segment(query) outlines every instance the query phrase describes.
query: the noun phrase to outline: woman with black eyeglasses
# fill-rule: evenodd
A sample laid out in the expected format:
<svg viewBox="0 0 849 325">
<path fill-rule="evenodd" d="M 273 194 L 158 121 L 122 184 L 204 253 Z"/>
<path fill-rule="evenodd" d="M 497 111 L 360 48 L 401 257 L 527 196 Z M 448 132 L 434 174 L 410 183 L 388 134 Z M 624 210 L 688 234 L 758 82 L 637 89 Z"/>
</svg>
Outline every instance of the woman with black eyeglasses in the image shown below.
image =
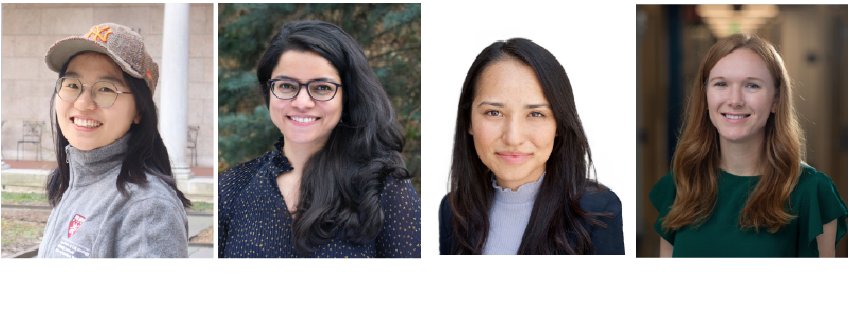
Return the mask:
<svg viewBox="0 0 849 325">
<path fill-rule="evenodd" d="M 219 176 L 219 257 L 420 257 L 420 203 L 401 156 L 405 140 L 388 97 L 356 41 L 336 25 L 315 21 L 300 21 L 287 24 L 273 37 L 257 68 L 257 78 L 272 120 L 282 133 L 273 151 L 226 171 Z"/>
<path fill-rule="evenodd" d="M 185 209 L 190 203 L 178 188 L 172 175 L 167 150 L 158 131 L 157 109 L 152 97 L 158 82 L 158 67 L 145 49 L 142 37 L 128 28 L 117 24 L 106 23 L 92 27 L 87 34 L 63 39 L 54 44 L 44 58 L 50 69 L 59 73 L 51 105 L 58 167 L 49 176 L 47 187 L 49 202 L 54 208 L 49 218 L 38 253 L 38 257 L 188 257 L 188 224 Z"/>
</svg>

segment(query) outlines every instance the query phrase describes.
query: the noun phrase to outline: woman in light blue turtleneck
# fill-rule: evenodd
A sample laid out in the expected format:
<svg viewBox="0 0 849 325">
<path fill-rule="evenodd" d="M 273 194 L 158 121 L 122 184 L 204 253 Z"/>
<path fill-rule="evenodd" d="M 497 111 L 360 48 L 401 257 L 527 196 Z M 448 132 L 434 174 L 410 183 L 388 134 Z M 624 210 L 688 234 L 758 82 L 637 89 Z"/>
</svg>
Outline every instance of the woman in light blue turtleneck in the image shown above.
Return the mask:
<svg viewBox="0 0 849 325">
<path fill-rule="evenodd" d="M 495 199 L 489 216 L 490 220 L 490 231 L 482 254 L 487 255 L 504 255 L 515 254 L 520 247 L 522 236 L 531 216 L 531 212 L 542 180 L 545 176 L 544 172 L 537 181 L 519 186 L 517 192 L 497 185 L 497 180 L 493 179 L 492 183 L 495 190 Z"/>
<path fill-rule="evenodd" d="M 450 193 L 443 199 L 440 209 L 440 254 L 624 254 L 620 200 L 614 193 L 590 178 L 589 171 L 593 169 L 588 143 L 576 111 L 570 83 L 565 71 L 550 52 L 529 40 L 517 38 L 491 44 L 477 58 L 468 72 L 459 103 L 450 180 Z"/>
</svg>

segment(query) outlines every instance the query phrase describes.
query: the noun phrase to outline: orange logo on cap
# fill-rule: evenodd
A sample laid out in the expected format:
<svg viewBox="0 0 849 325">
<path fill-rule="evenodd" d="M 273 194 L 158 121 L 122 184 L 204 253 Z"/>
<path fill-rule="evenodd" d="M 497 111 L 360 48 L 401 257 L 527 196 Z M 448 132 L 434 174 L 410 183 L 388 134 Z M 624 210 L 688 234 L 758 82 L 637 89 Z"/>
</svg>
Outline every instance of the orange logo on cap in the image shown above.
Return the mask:
<svg viewBox="0 0 849 325">
<path fill-rule="evenodd" d="M 110 30 L 110 26 L 106 26 L 102 29 L 101 30 L 99 25 L 91 28 L 90 32 L 84 37 L 89 38 L 93 36 L 95 37 L 91 40 L 98 40 L 98 39 L 104 42 L 106 42 L 109 34 L 114 33 Z"/>
<path fill-rule="evenodd" d="M 149 69 L 146 72 L 148 78 L 153 79 L 152 75 Z"/>
</svg>

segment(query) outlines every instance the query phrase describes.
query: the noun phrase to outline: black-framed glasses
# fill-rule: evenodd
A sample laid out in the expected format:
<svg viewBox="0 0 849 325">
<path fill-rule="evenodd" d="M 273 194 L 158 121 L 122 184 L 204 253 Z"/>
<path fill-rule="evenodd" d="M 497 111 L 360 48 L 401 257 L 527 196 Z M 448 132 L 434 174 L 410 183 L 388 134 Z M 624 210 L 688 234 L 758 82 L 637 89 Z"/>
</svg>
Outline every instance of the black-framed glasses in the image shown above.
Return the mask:
<svg viewBox="0 0 849 325">
<path fill-rule="evenodd" d="M 306 86 L 309 96 L 316 101 L 328 101 L 334 98 L 338 90 L 342 85 L 334 82 L 317 80 L 311 81 L 307 83 L 301 83 L 295 80 L 285 78 L 281 79 L 271 79 L 267 82 L 269 87 L 276 98 L 283 100 L 293 99 L 298 95 L 302 86 Z"/>
<path fill-rule="evenodd" d="M 128 92 L 119 91 L 113 83 L 105 81 L 100 81 L 96 82 L 92 85 L 82 83 L 79 79 L 71 77 L 61 77 L 56 81 L 55 91 L 61 100 L 66 101 L 75 101 L 83 91 L 85 87 L 90 87 L 93 101 L 101 108 L 108 108 L 113 105 L 117 98 L 118 94 L 132 94 Z"/>
</svg>

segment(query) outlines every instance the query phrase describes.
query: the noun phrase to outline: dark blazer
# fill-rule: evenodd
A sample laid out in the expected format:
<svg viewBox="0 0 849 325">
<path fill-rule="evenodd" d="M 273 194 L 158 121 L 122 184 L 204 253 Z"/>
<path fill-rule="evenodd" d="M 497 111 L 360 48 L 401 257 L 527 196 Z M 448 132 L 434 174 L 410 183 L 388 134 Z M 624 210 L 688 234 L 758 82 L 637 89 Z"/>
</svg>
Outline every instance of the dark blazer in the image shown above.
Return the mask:
<svg viewBox="0 0 849 325">
<path fill-rule="evenodd" d="M 604 189 L 600 191 L 593 189 L 584 191 L 580 203 L 582 209 L 589 212 L 612 213 L 612 217 L 595 216 L 606 224 L 607 228 L 592 227 L 590 234 L 592 243 L 597 255 L 625 255 L 624 246 L 622 212 L 621 203 L 617 195 L 608 189 Z M 453 211 L 446 195 L 441 201 L 439 213 L 440 247 L 440 255 L 450 255 L 455 240 L 452 225 Z"/>
</svg>

